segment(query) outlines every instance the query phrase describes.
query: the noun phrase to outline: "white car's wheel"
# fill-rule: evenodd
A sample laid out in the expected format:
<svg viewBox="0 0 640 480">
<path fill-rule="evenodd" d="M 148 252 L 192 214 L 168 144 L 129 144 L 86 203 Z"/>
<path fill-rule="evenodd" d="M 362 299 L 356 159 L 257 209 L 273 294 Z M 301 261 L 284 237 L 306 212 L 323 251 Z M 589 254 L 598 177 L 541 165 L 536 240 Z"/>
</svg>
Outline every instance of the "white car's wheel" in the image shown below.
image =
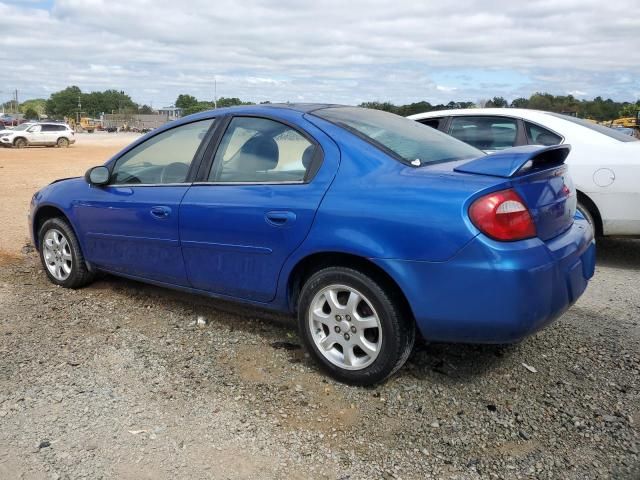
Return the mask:
<svg viewBox="0 0 640 480">
<path fill-rule="evenodd" d="M 577 204 L 577 209 L 588 222 L 591 226 L 594 232 L 594 236 L 597 232 L 596 227 L 593 216 L 585 205 L 579 202 Z"/>
</svg>

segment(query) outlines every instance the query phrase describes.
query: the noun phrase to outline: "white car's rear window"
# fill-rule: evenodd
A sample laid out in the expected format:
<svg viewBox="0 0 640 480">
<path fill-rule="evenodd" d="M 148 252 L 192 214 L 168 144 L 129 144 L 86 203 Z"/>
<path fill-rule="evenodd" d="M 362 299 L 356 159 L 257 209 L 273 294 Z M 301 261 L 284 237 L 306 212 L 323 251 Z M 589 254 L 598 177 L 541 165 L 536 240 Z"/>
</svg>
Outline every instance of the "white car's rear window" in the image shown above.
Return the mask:
<svg viewBox="0 0 640 480">
<path fill-rule="evenodd" d="M 614 129 L 582 119 L 566 115 L 548 112 L 550 113 L 548 114 L 562 119 L 582 126 L 619 141 L 622 142 L 631 142 L 638 141 L 638 139 L 630 135 L 619 132 Z"/>
</svg>

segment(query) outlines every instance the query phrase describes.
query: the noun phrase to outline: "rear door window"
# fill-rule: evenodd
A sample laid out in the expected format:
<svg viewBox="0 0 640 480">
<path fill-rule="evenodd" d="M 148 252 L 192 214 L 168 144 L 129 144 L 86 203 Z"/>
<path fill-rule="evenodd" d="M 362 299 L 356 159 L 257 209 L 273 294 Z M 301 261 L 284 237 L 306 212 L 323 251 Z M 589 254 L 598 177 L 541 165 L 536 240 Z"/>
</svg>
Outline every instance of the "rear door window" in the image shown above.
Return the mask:
<svg viewBox="0 0 640 480">
<path fill-rule="evenodd" d="M 452 118 L 449 130 L 450 135 L 481 150 L 492 151 L 508 148 L 515 146 L 517 141 L 517 120 L 512 118 L 493 116 L 487 116 L 465 117 L 460 116 Z"/>
<path fill-rule="evenodd" d="M 525 122 L 525 128 L 527 137 L 529 144 L 542 145 L 546 146 L 555 145 L 562 143 L 562 137 L 538 125 L 529 122 Z"/>
<path fill-rule="evenodd" d="M 238 182 L 259 183 L 300 182 L 304 181 L 313 161 L 317 147 L 296 130 L 284 124 L 270 119 L 254 117 L 234 117 L 230 123 L 222 139 L 214 160 L 214 166 L 208 178 L 209 182 L 233 183 Z"/>
</svg>

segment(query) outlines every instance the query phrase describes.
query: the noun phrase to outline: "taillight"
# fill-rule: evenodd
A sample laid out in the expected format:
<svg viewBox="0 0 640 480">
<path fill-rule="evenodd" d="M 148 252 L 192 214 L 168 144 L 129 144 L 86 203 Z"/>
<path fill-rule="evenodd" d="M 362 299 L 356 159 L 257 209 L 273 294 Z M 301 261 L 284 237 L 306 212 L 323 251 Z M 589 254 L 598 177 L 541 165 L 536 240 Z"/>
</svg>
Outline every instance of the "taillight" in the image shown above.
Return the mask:
<svg viewBox="0 0 640 480">
<path fill-rule="evenodd" d="M 521 197 L 511 188 L 486 195 L 474 201 L 469 209 L 469 216 L 474 225 L 484 234 L 496 240 L 505 241 L 514 241 L 534 237 L 536 233 L 535 225 L 529 211 Z"/>
</svg>

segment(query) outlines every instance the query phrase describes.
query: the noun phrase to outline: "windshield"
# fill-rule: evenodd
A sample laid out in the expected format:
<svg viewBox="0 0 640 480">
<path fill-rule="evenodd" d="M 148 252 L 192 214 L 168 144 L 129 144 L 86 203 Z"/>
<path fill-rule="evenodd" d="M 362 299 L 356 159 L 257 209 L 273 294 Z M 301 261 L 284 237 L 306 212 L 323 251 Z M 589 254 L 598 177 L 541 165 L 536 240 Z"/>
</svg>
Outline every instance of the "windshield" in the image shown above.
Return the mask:
<svg viewBox="0 0 640 480">
<path fill-rule="evenodd" d="M 345 128 L 381 149 L 395 158 L 405 163 L 416 166 L 455 160 L 460 160 L 479 157 L 485 155 L 481 151 L 441 132 L 412 120 L 397 115 L 382 111 L 355 107 L 331 107 L 314 111 L 313 114 Z"/>
<path fill-rule="evenodd" d="M 587 120 L 556 113 L 548 112 L 551 115 L 562 119 L 582 126 L 619 141 L 624 142 L 628 142 L 639 141 L 634 137 L 629 135 L 608 127 L 591 122 Z"/>
<path fill-rule="evenodd" d="M 13 128 L 14 131 L 20 131 L 25 130 L 33 125 L 32 123 L 23 123 Z"/>
</svg>

